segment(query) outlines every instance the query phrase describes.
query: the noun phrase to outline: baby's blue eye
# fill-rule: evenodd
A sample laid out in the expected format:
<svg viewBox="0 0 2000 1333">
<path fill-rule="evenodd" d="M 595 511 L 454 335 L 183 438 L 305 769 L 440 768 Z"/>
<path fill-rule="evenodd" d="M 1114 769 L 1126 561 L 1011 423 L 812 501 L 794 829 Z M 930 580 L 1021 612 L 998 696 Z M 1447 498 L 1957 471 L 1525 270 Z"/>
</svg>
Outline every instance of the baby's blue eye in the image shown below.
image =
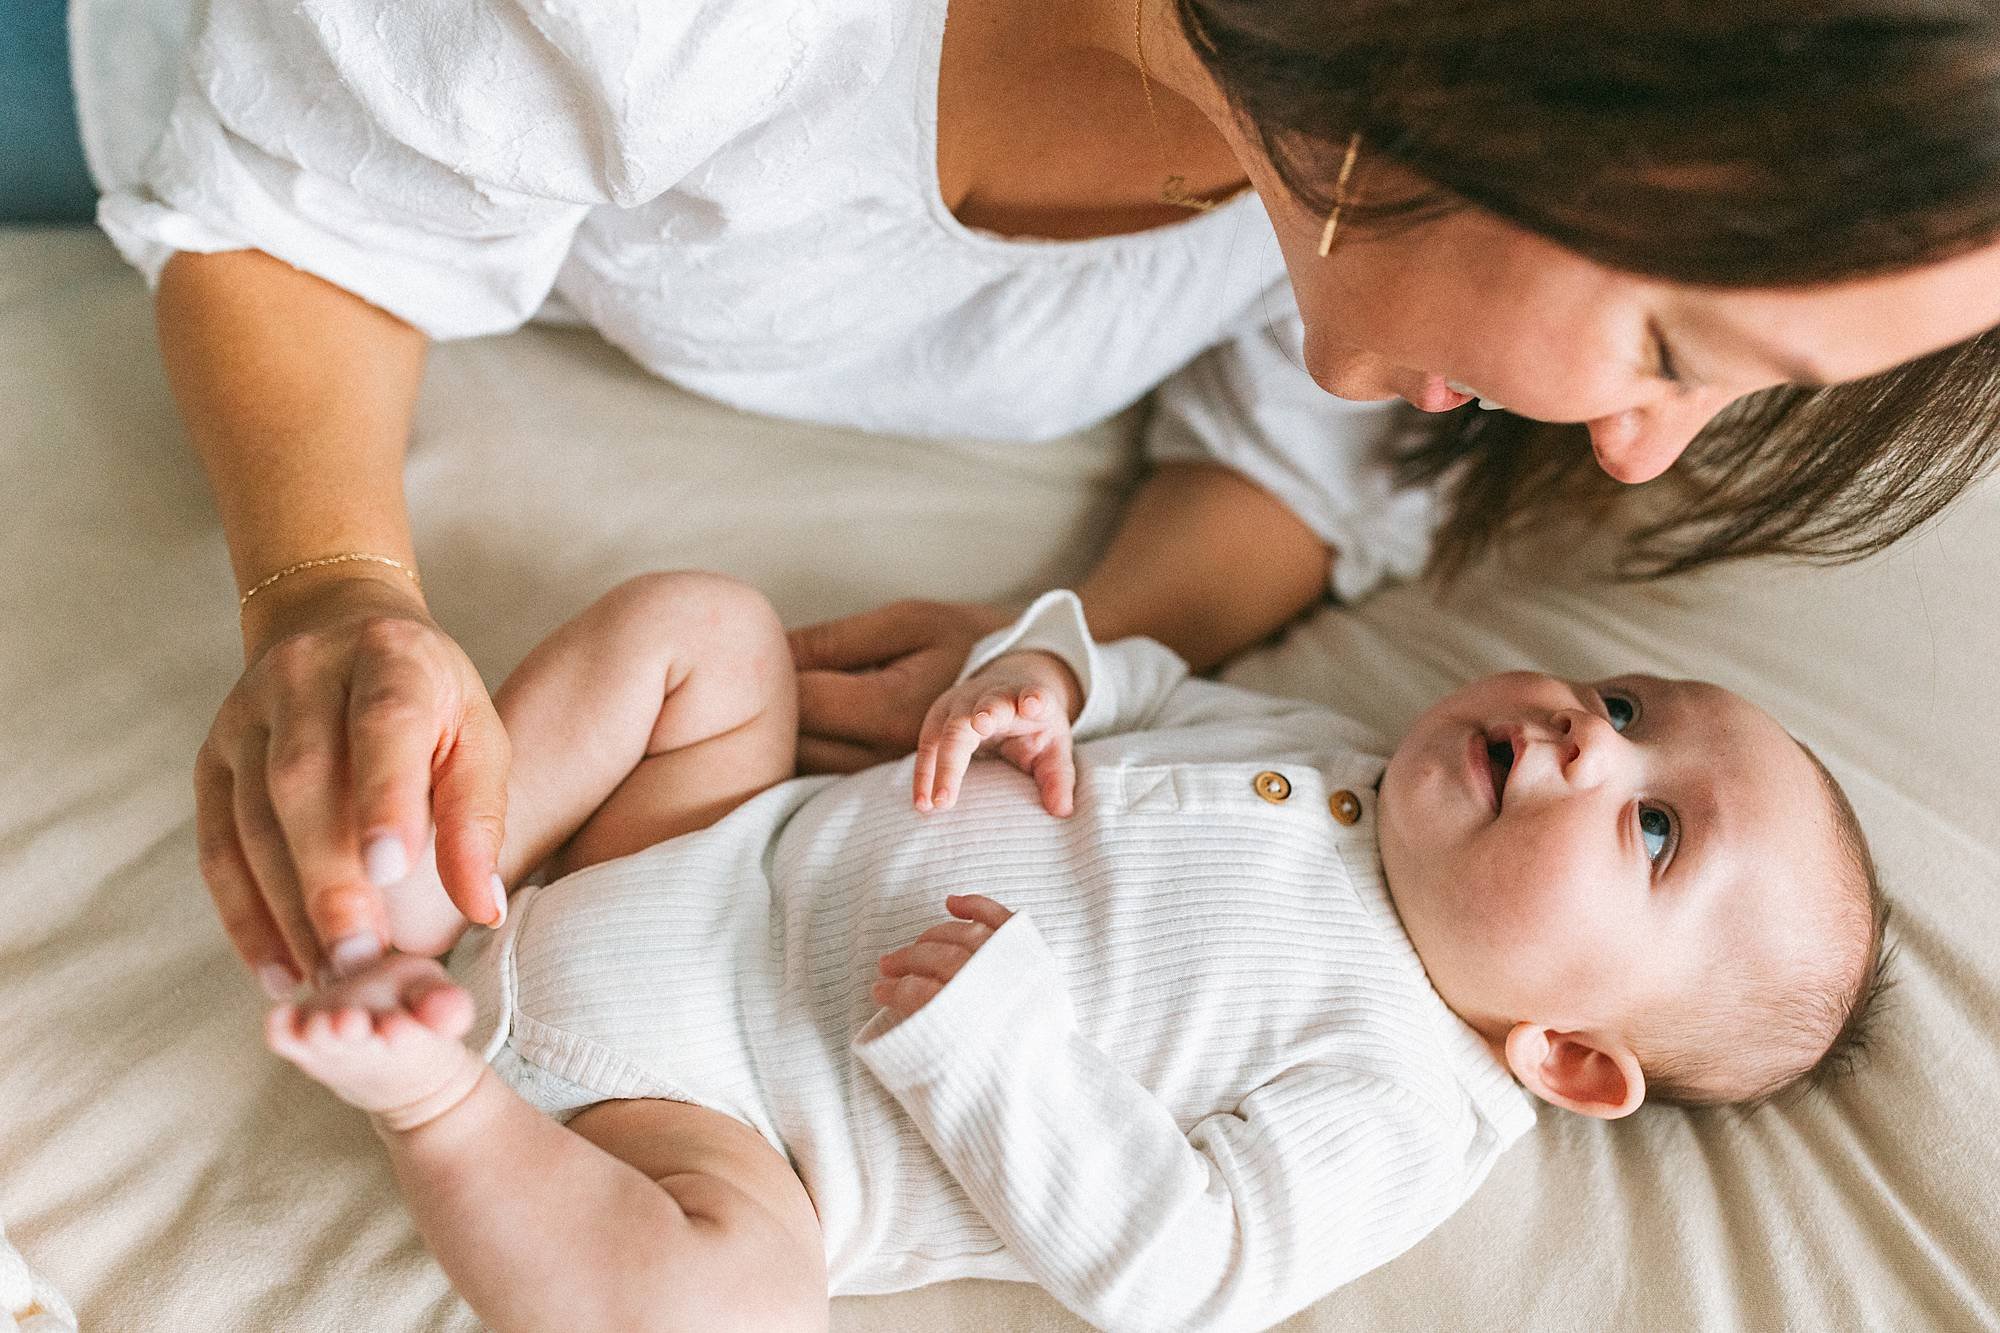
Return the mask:
<svg viewBox="0 0 2000 1333">
<path fill-rule="evenodd" d="M 1629 726 L 1636 716 L 1636 707 L 1630 699 L 1620 695 L 1601 692 L 1600 696 L 1604 704 L 1608 718 L 1615 732 L 1622 732 Z"/>
<path fill-rule="evenodd" d="M 1657 862 L 1670 844 L 1673 826 L 1671 817 L 1665 810 L 1651 806 L 1641 806 L 1638 818 L 1642 844 L 1650 861 Z"/>
</svg>

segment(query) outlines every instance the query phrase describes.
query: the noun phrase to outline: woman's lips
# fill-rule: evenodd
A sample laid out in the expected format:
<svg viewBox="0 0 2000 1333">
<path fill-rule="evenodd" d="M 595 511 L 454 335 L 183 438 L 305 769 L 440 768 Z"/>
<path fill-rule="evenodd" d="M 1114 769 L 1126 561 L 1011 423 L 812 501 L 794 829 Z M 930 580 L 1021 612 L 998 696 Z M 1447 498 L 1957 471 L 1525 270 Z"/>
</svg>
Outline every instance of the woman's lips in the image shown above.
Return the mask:
<svg viewBox="0 0 2000 1333">
<path fill-rule="evenodd" d="M 1453 410 L 1472 400 L 1472 395 L 1456 390 L 1450 386 L 1442 375 L 1429 374 L 1424 376 L 1415 393 L 1405 391 L 1401 394 L 1407 402 L 1421 410 L 1435 413 Z"/>
</svg>

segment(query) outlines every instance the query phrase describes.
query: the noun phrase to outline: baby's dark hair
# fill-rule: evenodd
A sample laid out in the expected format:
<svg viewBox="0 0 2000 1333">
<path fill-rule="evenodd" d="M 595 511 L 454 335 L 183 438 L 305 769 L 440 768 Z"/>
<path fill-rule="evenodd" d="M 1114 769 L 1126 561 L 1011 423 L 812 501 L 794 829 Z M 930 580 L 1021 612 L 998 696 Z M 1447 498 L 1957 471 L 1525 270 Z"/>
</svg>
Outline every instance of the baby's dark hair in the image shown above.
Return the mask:
<svg viewBox="0 0 2000 1333">
<path fill-rule="evenodd" d="M 1678 1007 L 1635 1036 L 1635 1049 L 1647 1077 L 1647 1102 L 1693 1107 L 1725 1105 L 1746 1109 L 1824 1089 L 1853 1072 L 1871 1040 L 1884 993 L 1894 984 L 1889 971 L 1895 948 L 1884 946 L 1890 907 L 1860 821 L 1840 784 L 1810 746 L 1797 742 L 1814 766 L 1826 797 L 1836 848 L 1836 915 L 1845 937 L 1860 945 L 1808 971 L 1792 968 L 1779 975 L 1759 966 L 1727 969 L 1698 1003 Z M 1740 1040 L 1745 1030 L 1761 1033 L 1756 1040 Z"/>
</svg>

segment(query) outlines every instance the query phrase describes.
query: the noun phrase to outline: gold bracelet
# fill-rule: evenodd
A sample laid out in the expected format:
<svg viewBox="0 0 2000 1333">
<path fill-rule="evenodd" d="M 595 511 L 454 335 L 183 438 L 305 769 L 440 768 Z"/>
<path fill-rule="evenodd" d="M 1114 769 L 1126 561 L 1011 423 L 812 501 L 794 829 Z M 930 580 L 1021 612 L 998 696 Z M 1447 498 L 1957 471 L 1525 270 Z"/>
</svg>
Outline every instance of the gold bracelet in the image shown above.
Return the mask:
<svg viewBox="0 0 2000 1333">
<path fill-rule="evenodd" d="M 307 569 L 342 563 L 359 561 L 379 563 L 403 572 L 421 592 L 421 578 L 413 566 L 397 559 L 371 553 L 351 552 L 305 560 L 289 565 L 262 579 L 241 595 L 239 602 L 239 613 L 256 594 L 287 576 Z"/>
</svg>

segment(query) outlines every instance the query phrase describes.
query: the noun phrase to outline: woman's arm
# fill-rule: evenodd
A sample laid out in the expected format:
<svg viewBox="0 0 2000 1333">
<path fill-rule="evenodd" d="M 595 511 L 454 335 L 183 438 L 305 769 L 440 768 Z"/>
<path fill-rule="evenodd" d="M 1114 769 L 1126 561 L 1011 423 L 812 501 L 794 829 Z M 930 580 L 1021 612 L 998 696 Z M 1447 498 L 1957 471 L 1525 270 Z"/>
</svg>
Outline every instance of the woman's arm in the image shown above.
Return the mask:
<svg viewBox="0 0 2000 1333">
<path fill-rule="evenodd" d="M 259 591 L 242 609 L 245 672 L 220 710 L 196 763 L 197 826 L 203 872 L 232 941 L 251 968 L 308 975 L 335 942 L 354 938 L 337 964 L 368 953 L 384 927 L 376 887 L 420 859 L 436 785 L 439 870 L 455 903 L 475 920 L 494 917 L 490 885 L 504 807 L 505 739 L 477 671 L 430 620 L 421 591 L 402 571 L 369 561 L 299 571 Z M 168 381 L 213 490 L 241 589 L 298 560 L 365 551 L 414 565 L 400 474 L 427 343 L 412 327 L 338 287 L 257 251 L 175 255 L 162 273 L 155 312 Z"/>
<path fill-rule="evenodd" d="M 156 298 L 156 320 L 167 379 L 214 494 L 240 589 L 295 561 L 341 551 L 367 551 L 414 563 L 402 486 L 402 468 L 427 345 L 422 333 L 343 289 L 254 249 L 213 254 L 178 253 L 163 270 Z M 358 578 L 385 584 L 395 600 L 422 609 L 424 601 L 409 579 L 387 566 L 354 563 L 298 573 L 258 593 L 243 609 L 245 660 L 259 656 L 309 591 Z"/>
<path fill-rule="evenodd" d="M 1333 552 L 1271 493 L 1218 464 L 1176 463 L 1159 468 L 1136 492 L 1106 553 L 1079 588 L 1093 637 L 1101 643 L 1136 634 L 1155 638 L 1203 670 L 1277 629 L 1325 594 Z M 913 749 L 927 708 L 957 677 L 974 643 L 1009 622 L 1012 611 L 977 604 L 908 601 L 793 631 L 791 638 L 800 676 L 800 764 L 807 771 L 847 771 L 897 757 Z"/>
<path fill-rule="evenodd" d="M 1094 639 L 1104 644 L 1133 634 L 1153 638 L 1176 650 L 1195 670 L 1205 670 L 1276 630 L 1325 595 L 1333 552 L 1277 498 L 1241 475 L 1216 464 L 1174 464 L 1161 467 L 1137 491 L 1109 548 L 1078 589 Z"/>
</svg>

